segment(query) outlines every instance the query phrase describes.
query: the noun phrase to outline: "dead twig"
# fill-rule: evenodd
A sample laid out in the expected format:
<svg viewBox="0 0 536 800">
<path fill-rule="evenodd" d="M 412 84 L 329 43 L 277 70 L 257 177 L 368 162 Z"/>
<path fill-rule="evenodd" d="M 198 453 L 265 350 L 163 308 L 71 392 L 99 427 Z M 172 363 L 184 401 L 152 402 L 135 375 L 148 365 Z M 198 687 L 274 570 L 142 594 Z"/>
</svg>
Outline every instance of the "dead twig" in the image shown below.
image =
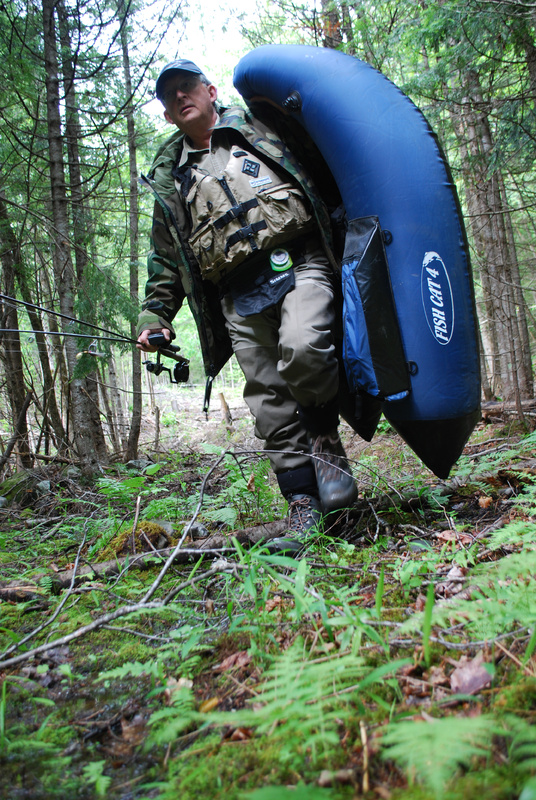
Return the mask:
<svg viewBox="0 0 536 800">
<path fill-rule="evenodd" d="M 368 793 L 370 784 L 369 783 L 369 764 L 368 741 L 366 726 L 363 720 L 360 720 L 360 733 L 363 750 L 363 765 L 362 788 L 362 794 L 364 795 Z"/>
</svg>

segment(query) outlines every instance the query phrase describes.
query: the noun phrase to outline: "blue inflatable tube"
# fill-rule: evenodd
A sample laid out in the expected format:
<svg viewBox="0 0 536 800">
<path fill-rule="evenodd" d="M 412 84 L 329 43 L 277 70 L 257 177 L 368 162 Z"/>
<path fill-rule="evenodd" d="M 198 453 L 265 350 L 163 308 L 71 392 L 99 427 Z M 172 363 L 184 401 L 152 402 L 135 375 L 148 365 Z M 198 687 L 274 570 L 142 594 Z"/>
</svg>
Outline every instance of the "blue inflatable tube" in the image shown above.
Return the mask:
<svg viewBox="0 0 536 800">
<path fill-rule="evenodd" d="M 476 316 L 467 243 L 454 184 L 433 132 L 415 105 L 381 73 L 357 59 L 330 49 L 296 45 L 268 45 L 257 48 L 241 59 L 235 71 L 235 85 L 248 104 L 266 99 L 301 124 L 321 152 L 338 186 L 349 222 L 343 262 L 346 313 L 354 324 L 346 326 L 345 363 L 351 388 L 381 400 L 384 415 L 418 455 L 439 477 L 446 477 L 480 416 L 480 387 Z"/>
</svg>

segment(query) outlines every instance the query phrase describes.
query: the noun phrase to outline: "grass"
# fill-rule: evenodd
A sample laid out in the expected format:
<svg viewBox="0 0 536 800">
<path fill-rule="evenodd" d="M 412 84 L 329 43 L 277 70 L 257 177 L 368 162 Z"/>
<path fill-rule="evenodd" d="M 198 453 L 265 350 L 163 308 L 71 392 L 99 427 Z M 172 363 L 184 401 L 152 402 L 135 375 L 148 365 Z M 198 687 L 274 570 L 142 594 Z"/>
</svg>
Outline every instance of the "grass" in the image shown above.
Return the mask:
<svg viewBox="0 0 536 800">
<path fill-rule="evenodd" d="M 448 484 L 441 484 L 426 475 L 392 433 L 381 435 L 372 456 L 351 449 L 363 493 L 355 508 L 330 520 L 329 534 L 317 537 L 302 560 L 270 559 L 258 548 L 227 550 L 221 560 L 174 565 L 163 574 L 160 562 L 145 570 L 123 569 L 119 576 L 98 576 L 54 596 L 53 572 L 97 559 L 132 529 L 138 506 L 140 522 L 170 524 L 172 544 L 178 542 L 193 514 L 211 532 L 230 531 L 281 516 L 283 508 L 265 462 L 257 456 L 223 457 L 221 452 L 159 458 L 159 469 L 134 475 L 117 466 L 93 486 L 65 491 L 58 476 L 54 505 L 24 514 L 2 511 L 3 577 L 25 582 L 33 591 L 0 601 L 0 795 L 10 798 L 196 798 L 253 799 L 387 797 L 407 799 L 494 797 L 532 797 L 536 768 L 536 673 L 533 605 L 536 543 L 536 503 L 531 461 L 535 437 L 501 438 L 490 428 L 477 431 Z M 94 623 L 97 629 L 63 643 L 64 637 Z M 25 658 L 24 653 L 49 641 L 58 645 Z M 112 619 L 118 610 L 138 604 L 138 611 Z M 480 661 L 487 665 L 489 681 L 476 668 Z M 142 602 L 150 593 L 152 608 Z"/>
</svg>

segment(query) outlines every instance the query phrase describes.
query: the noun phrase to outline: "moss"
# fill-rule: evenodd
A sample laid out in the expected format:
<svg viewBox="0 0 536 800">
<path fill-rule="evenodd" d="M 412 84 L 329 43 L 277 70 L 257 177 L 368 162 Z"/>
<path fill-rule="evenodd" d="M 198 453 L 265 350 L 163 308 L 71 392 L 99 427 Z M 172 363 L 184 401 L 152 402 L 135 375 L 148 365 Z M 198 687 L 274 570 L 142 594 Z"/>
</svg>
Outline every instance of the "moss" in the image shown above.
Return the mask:
<svg viewBox="0 0 536 800">
<path fill-rule="evenodd" d="M 534 710 L 536 707 L 536 678 L 520 674 L 518 678 L 511 684 L 502 689 L 497 695 L 494 704 L 495 711 L 509 712 L 514 711 L 516 712 Z"/>
<path fill-rule="evenodd" d="M 143 662 L 152 659 L 154 659 L 157 654 L 154 649 L 146 646 L 140 640 L 126 642 L 118 648 L 113 658 L 109 659 L 111 662 L 115 662 L 112 666 L 117 666 L 127 662 L 139 661 Z"/>
<path fill-rule="evenodd" d="M 95 796 L 92 787 L 88 787 L 86 780 L 72 774 L 70 762 L 70 758 L 60 756 L 55 753 L 41 754 L 36 752 L 13 754 L 5 760 L 0 775 L 0 796 L 14 800 L 22 800 L 30 797 L 34 800 L 51 800 L 55 798 L 61 800 L 75 797 L 79 800 L 89 800 Z"/>
<path fill-rule="evenodd" d="M 26 505 L 34 500 L 33 492 L 38 479 L 28 472 L 24 471 L 19 471 L 5 480 L 0 485 L 0 495 L 7 498 L 10 503 L 17 502 L 22 505 Z"/>
<path fill-rule="evenodd" d="M 107 630 L 101 630 L 91 633 L 80 643 L 80 647 L 77 651 L 73 665 L 74 672 L 79 664 L 81 669 L 88 672 L 88 660 L 87 655 L 90 653 L 96 656 L 89 671 L 90 673 L 97 667 L 99 671 L 111 669 L 122 665 L 127 662 L 139 661 L 143 662 L 155 658 L 157 654 L 154 649 L 149 647 L 140 638 L 133 639 L 128 634 Z"/>
<path fill-rule="evenodd" d="M 56 727 L 52 724 L 45 728 L 42 738 L 43 741 L 63 749 L 69 745 L 75 736 L 75 732 L 73 728 L 67 725 L 63 725 Z"/>
<path fill-rule="evenodd" d="M 411 785 L 411 786 L 393 791 L 390 795 L 391 800 L 434 800 L 434 795 L 426 790 L 422 787 L 415 785 Z"/>
<path fill-rule="evenodd" d="M 172 791 L 163 797 L 179 797 L 183 800 L 197 800 L 201 797 L 216 800 L 238 800 L 243 796 L 243 792 L 266 785 L 295 784 L 303 776 L 298 775 L 287 765 L 280 763 L 280 742 L 254 739 L 244 742 L 222 742 L 219 735 L 213 737 L 189 757 L 185 754 L 177 759 L 171 766 L 172 780 L 169 787 Z M 317 766 L 311 778 L 317 778 L 318 770 Z"/>
<path fill-rule="evenodd" d="M 167 531 L 161 526 L 156 523 L 148 521 L 140 521 L 136 527 L 135 538 L 135 548 L 132 547 L 132 527 L 126 528 L 120 531 L 107 545 L 100 553 L 96 559 L 97 562 L 110 560 L 116 557 L 125 556 L 134 552 L 139 553 L 149 551 L 153 548 L 158 549 L 170 545 L 170 537 Z"/>
<path fill-rule="evenodd" d="M 492 800 L 511 800 L 518 797 L 522 787 L 517 786 L 511 766 L 492 768 L 470 773 L 456 780 L 445 796 L 445 800 L 473 800 L 478 797 L 494 798 Z"/>
</svg>

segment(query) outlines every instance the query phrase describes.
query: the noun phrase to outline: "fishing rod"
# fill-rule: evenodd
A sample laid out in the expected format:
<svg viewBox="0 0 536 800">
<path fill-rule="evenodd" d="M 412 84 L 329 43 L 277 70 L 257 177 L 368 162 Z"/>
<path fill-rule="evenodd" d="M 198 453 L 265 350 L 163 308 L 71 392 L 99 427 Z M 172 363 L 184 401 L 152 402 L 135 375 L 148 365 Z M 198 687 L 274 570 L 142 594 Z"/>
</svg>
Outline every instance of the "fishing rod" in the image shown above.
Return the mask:
<svg viewBox="0 0 536 800">
<path fill-rule="evenodd" d="M 142 362 L 148 372 L 158 375 L 165 371 L 169 376 L 170 383 L 175 384 L 189 382 L 189 360 L 179 354 L 180 348 L 168 342 L 161 332 L 148 335 L 149 343 L 157 348 L 156 363 L 149 360 Z M 20 333 L 36 335 L 71 337 L 76 338 L 93 339 L 88 348 L 77 355 L 78 359 L 84 354 L 92 356 L 104 356 L 107 354 L 97 351 L 98 341 L 112 341 L 112 342 L 137 344 L 136 340 L 127 337 L 119 338 L 115 336 L 100 336 L 96 337 L 92 335 L 58 331 L 41 331 L 0 328 L 0 333 Z M 170 358 L 177 362 L 172 370 L 161 362 L 161 355 Z"/>
<path fill-rule="evenodd" d="M 42 331 L 28 330 L 16 328 L 6 329 L 8 328 L 0 328 L 0 333 L 15 332 L 27 334 L 51 336 L 57 336 L 79 338 L 92 339 L 102 341 L 112 341 L 118 343 L 136 343 L 136 341 L 132 339 L 125 340 L 124 338 L 113 337 L 109 336 L 101 336 L 95 337 L 92 333 L 84 334 L 59 331 Z"/>
<path fill-rule="evenodd" d="M 0 299 L 7 302 L 25 306 L 25 307 L 35 309 L 61 318 L 73 323 L 85 326 L 105 333 L 115 337 L 116 341 L 122 340 L 129 343 L 136 343 L 136 341 L 126 335 L 112 331 L 88 322 L 78 320 L 70 316 L 47 308 L 42 306 L 25 301 L 0 293 Z M 72 334 L 64 333 L 63 335 L 76 335 Z M 77 334 L 81 336 L 83 334 Z"/>
</svg>

